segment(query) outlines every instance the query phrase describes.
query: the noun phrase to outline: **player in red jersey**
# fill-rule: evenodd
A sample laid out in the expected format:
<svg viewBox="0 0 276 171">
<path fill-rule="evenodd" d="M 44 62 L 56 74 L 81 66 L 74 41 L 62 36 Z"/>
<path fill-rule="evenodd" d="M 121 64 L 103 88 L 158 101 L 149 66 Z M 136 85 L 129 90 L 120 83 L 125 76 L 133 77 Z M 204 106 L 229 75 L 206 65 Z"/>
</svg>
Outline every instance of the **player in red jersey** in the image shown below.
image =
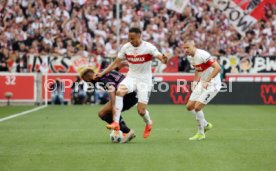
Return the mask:
<svg viewBox="0 0 276 171">
<path fill-rule="evenodd" d="M 149 137 L 151 131 L 152 125 L 152 121 L 150 117 L 149 112 L 146 108 L 149 100 L 149 96 L 152 88 L 152 70 L 151 66 L 152 64 L 152 60 L 154 57 L 158 59 L 163 63 L 167 63 L 168 57 L 160 53 L 154 45 L 141 39 L 141 29 L 133 27 L 135 28 L 129 28 L 129 32 L 128 36 L 129 42 L 124 45 L 119 52 L 117 57 L 114 62 L 107 67 L 104 71 L 98 74 L 99 77 L 101 77 L 115 68 L 124 60 L 127 60 L 129 64 L 129 71 L 126 77 L 120 84 L 116 93 L 115 107 L 114 120 L 112 124 L 107 125 L 107 128 L 112 129 L 119 129 L 119 120 L 123 106 L 123 97 L 127 94 L 132 92 L 137 91 L 138 99 L 137 111 L 141 115 L 144 120 L 146 124 L 143 137 L 145 138 Z"/>
<path fill-rule="evenodd" d="M 192 112 L 198 122 L 198 130 L 197 134 L 188 139 L 191 140 L 200 140 L 205 139 L 205 132 L 213 127 L 211 123 L 206 121 L 204 114 L 202 110 L 206 104 L 210 102 L 214 98 L 221 88 L 221 84 L 220 73 L 221 69 L 220 65 L 216 62 L 208 52 L 200 49 L 197 49 L 193 41 L 189 41 L 184 44 L 184 48 L 188 57 L 188 59 L 195 69 L 194 81 L 192 84 L 192 93 L 188 102 L 186 106 L 188 111 Z"/>
</svg>

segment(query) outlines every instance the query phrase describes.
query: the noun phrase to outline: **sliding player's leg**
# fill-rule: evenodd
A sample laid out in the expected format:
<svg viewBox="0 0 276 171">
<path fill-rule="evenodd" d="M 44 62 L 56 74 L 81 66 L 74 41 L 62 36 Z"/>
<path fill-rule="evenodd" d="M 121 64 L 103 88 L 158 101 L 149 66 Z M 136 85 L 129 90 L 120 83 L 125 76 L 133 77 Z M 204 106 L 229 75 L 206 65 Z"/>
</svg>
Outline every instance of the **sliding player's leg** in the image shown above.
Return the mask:
<svg viewBox="0 0 276 171">
<path fill-rule="evenodd" d="M 102 107 L 98 113 L 99 117 L 103 120 L 109 124 L 111 124 L 113 122 L 112 105 L 110 101 L 108 102 Z M 122 117 L 121 115 L 119 121 L 120 129 L 121 131 L 126 134 L 130 132 L 130 130 L 127 126 L 125 122 Z"/>
<path fill-rule="evenodd" d="M 116 130 L 120 129 L 119 126 L 119 118 L 120 118 L 123 107 L 123 97 L 127 94 L 133 92 L 134 86 L 134 79 L 133 79 L 130 77 L 126 77 L 119 85 L 116 92 L 115 104 L 114 109 L 113 118 L 113 122 L 107 126 L 108 129 L 112 129 Z"/>
<path fill-rule="evenodd" d="M 127 94 L 126 94 L 123 99 L 123 107 L 122 112 L 126 111 L 133 107 L 134 106 L 138 103 L 137 93 L 136 92 L 132 92 Z"/>
<path fill-rule="evenodd" d="M 134 130 L 129 128 L 128 127 L 123 119 L 122 115 L 120 118 L 119 125 L 120 125 L 120 129 L 123 133 L 123 135 L 124 135 L 122 140 L 121 143 L 125 143 L 129 142 L 134 138 L 136 137 Z M 112 112 L 108 113 L 107 112 L 107 116 L 111 117 L 110 118 L 109 121 L 110 119 L 112 123 L 113 122 L 112 117 Z"/>
<path fill-rule="evenodd" d="M 122 112 L 126 111 L 133 107 L 133 106 L 137 104 L 138 100 L 136 96 L 136 92 L 131 92 L 133 93 L 126 94 L 123 99 L 123 107 Z M 131 129 L 129 133 L 125 135 L 121 143 L 126 143 L 130 141 L 134 138 L 136 137 L 136 136 L 133 130 Z"/>
</svg>

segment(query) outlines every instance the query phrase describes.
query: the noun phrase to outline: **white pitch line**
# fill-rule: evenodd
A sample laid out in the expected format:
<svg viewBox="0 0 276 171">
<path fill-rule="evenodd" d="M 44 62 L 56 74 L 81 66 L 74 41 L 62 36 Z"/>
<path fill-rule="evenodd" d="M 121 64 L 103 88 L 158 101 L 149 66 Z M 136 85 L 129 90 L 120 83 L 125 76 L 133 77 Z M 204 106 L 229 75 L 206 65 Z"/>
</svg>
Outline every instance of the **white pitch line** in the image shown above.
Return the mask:
<svg viewBox="0 0 276 171">
<path fill-rule="evenodd" d="M 9 116 L 4 118 L 1 118 L 0 121 L 1 122 L 11 119 L 24 115 L 37 111 L 42 109 L 48 106 L 42 106 L 29 110 L 15 114 Z"/>
</svg>

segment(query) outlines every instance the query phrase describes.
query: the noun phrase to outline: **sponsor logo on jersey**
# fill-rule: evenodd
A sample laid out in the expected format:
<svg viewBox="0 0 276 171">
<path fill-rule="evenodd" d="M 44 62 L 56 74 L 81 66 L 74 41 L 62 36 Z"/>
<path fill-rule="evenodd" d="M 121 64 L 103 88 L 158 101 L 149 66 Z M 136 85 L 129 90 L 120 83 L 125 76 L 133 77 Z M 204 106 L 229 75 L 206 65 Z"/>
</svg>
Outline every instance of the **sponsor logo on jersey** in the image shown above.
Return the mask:
<svg viewBox="0 0 276 171">
<path fill-rule="evenodd" d="M 129 62 L 133 64 L 141 64 L 152 60 L 152 58 L 153 58 L 151 54 L 134 55 L 131 55 L 125 54 L 125 56 L 128 61 Z"/>
</svg>

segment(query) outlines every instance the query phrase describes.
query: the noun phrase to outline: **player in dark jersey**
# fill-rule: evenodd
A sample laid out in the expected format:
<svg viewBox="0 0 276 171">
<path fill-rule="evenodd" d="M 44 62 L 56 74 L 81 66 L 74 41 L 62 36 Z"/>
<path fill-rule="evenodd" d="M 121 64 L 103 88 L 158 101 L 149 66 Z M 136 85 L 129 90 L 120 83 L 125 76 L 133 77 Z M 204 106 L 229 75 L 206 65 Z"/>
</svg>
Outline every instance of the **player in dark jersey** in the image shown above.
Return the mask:
<svg viewBox="0 0 276 171">
<path fill-rule="evenodd" d="M 125 77 L 125 76 L 118 72 L 114 70 L 100 78 L 96 77 L 96 75 L 93 70 L 88 68 L 84 70 L 81 74 L 81 78 L 88 83 L 92 83 L 95 86 L 97 86 L 104 89 L 104 90 L 108 91 L 110 98 L 110 99 L 103 107 L 98 113 L 99 117 L 103 120 L 110 124 L 113 122 L 113 112 L 115 104 L 115 102 L 116 90 L 119 84 Z M 124 133 L 124 137 L 122 143 L 124 143 L 128 142 L 135 137 L 134 131 L 133 130 L 128 128 L 122 117 L 121 117 L 119 122 L 120 126 L 120 130 Z M 122 111 L 126 111 L 132 107 L 138 102 L 138 98 L 136 96 L 136 92 L 133 92 L 126 95 L 123 100 L 124 107 Z"/>
</svg>

